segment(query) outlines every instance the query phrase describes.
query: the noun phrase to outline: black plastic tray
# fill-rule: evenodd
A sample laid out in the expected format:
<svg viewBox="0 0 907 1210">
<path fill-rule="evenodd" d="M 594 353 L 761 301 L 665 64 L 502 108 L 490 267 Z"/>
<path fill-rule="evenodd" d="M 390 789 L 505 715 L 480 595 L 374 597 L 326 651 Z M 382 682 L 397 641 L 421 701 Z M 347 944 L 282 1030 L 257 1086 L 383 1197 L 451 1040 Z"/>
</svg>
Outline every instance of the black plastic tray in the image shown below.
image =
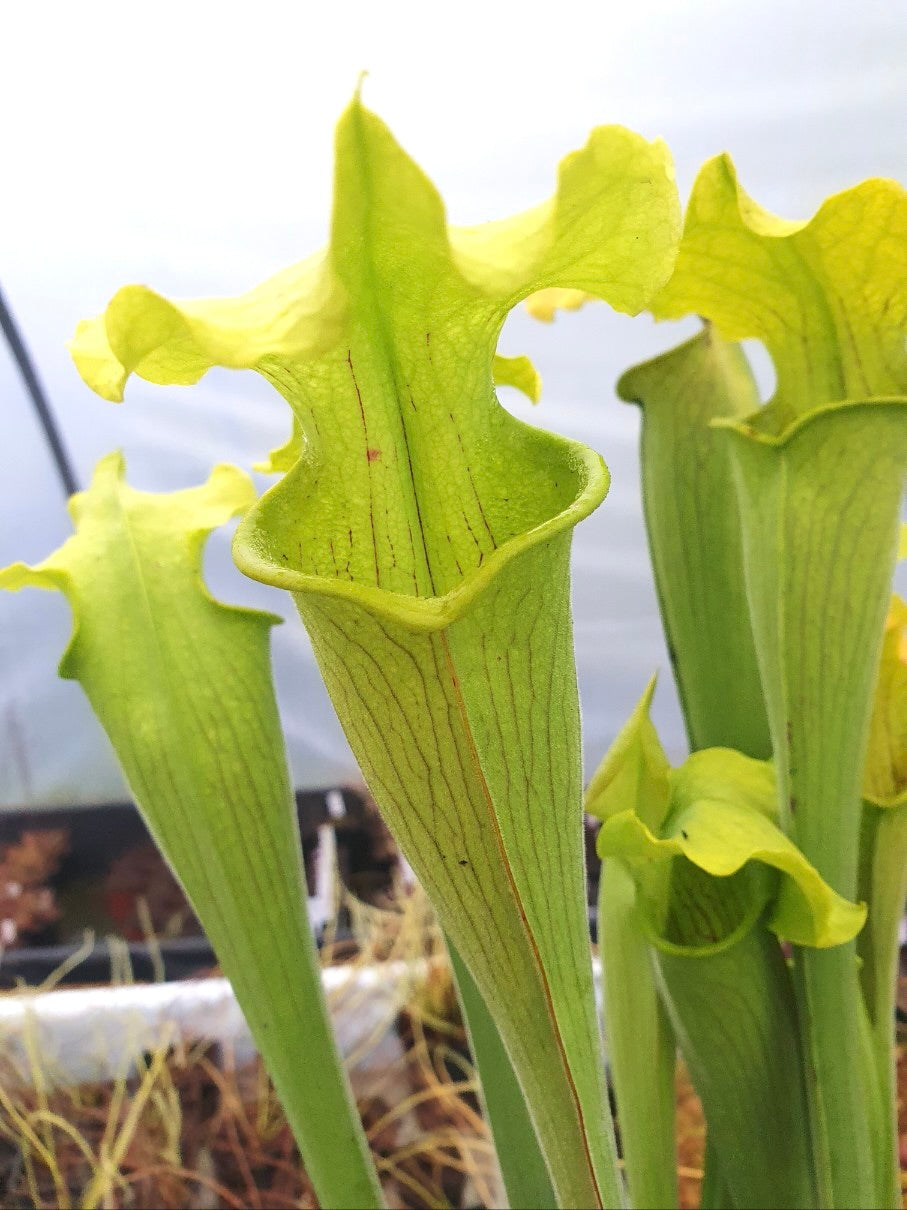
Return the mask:
<svg viewBox="0 0 907 1210">
<path fill-rule="evenodd" d="M 65 828 L 69 835 L 69 847 L 49 885 L 60 897 L 75 885 L 103 880 L 114 861 L 129 850 L 153 842 L 142 818 L 133 802 L 50 808 L 13 808 L 0 811 L 0 845 L 14 843 L 23 832 Z M 327 808 L 326 792 L 299 792 L 296 797 L 301 839 L 310 895 L 315 892 L 311 882 L 312 858 L 320 825 L 330 823 L 335 829 L 338 863 L 342 879 L 348 883 L 371 867 L 371 851 L 364 799 L 353 790 L 341 789 L 346 814 L 336 819 Z M 60 925 L 50 925 L 32 938 L 29 944 L 5 950 L 0 959 L 0 988 L 39 984 L 57 974 L 85 946 L 82 937 L 61 937 Z M 147 943 L 135 942 L 125 945 L 136 982 L 159 978 L 178 979 L 196 976 L 217 963 L 206 937 L 192 936 L 158 941 L 153 952 Z M 111 949 L 104 939 L 98 939 L 89 953 L 55 982 L 73 984 L 105 983 L 111 980 Z M 382 872 L 390 882 L 389 867 Z M 68 933 L 80 931 L 69 924 Z"/>
</svg>

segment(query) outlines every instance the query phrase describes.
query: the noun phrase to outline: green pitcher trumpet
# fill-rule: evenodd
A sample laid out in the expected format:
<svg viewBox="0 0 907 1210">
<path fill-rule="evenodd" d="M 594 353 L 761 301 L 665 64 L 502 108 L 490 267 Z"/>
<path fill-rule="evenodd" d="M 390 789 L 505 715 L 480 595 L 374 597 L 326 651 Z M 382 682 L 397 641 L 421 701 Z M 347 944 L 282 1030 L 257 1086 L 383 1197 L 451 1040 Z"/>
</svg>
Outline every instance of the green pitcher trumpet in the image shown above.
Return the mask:
<svg viewBox="0 0 907 1210">
<path fill-rule="evenodd" d="M 89 489 L 72 497 L 69 507 L 77 532 L 35 568 L 18 563 L 0 571 L 0 588 L 38 587 L 63 591 L 73 610 L 73 633 L 60 665 L 60 675 L 79 682 L 111 742 L 131 790 L 160 849 L 173 868 L 206 931 L 271 1074 L 319 1198 L 331 1207 L 381 1207 L 381 1191 L 335 1046 L 309 923 L 296 813 L 270 671 L 270 628 L 281 619 L 258 611 L 226 605 L 210 597 L 201 574 L 202 547 L 209 532 L 250 507 L 256 496 L 250 479 L 235 467 L 217 466 L 204 486 L 161 495 L 136 491 L 124 482 L 123 457 L 113 453 L 100 461 Z M 82 1204 L 95 1205 L 90 1187 Z M 304 1059 L 297 1053 L 301 1038 L 306 1040 Z"/>
<path fill-rule="evenodd" d="M 696 340 L 624 375 L 618 392 L 643 404 L 643 487 L 649 537 L 665 628 L 693 749 L 728 742 L 750 756 L 775 755 L 777 825 L 824 881 L 848 902 L 862 892 L 876 911 L 860 947 L 871 969 L 891 967 L 892 918 L 903 906 L 903 850 L 896 842 L 881 860 L 877 827 L 884 817 L 886 837 L 898 814 L 878 815 L 860 801 L 870 708 L 893 561 L 907 456 L 907 195 L 897 183 L 877 179 L 831 197 L 808 222 L 789 222 L 763 211 L 740 187 L 728 156 L 707 162 L 694 185 L 674 274 L 650 306 L 655 318 L 703 317 L 711 326 Z M 854 941 L 824 949 L 788 933 L 795 946 L 796 1009 L 807 1065 L 816 1197 L 821 1205 L 896 1204 L 890 1122 L 890 1018 L 882 1020 L 891 998 L 865 969 L 862 980 L 878 1034 L 873 1062 L 870 1018 L 861 992 Z M 768 407 L 760 408 L 741 353 L 721 341 L 762 340 L 773 358 L 778 387 Z M 548 293 L 534 304 L 540 319 L 584 297 Z M 708 916 L 709 887 L 688 871 L 688 896 Z M 640 821 L 623 820 L 623 842 L 643 851 Z M 716 837 L 732 823 L 734 808 L 725 802 L 710 823 Z M 602 829 L 602 844 L 617 840 L 613 820 Z"/>
<path fill-rule="evenodd" d="M 635 882 L 633 922 L 649 943 L 663 1000 L 704 1106 L 722 1176 L 735 1207 L 812 1207 L 817 1204 L 793 989 L 780 947 L 771 934 L 806 945 L 829 948 L 853 937 L 863 924 L 866 910 L 839 897 L 777 826 L 775 779 L 772 765 L 723 748 L 695 752 L 679 769 L 670 770 L 648 715 L 651 684 L 589 786 L 586 808 L 604 820 L 598 839 L 604 878 L 613 876 L 613 867 Z M 641 960 L 641 969 L 624 969 L 625 982 L 645 983 L 649 973 Z"/>
<path fill-rule="evenodd" d="M 555 285 L 591 288 L 620 310 L 638 312 L 669 277 L 676 251 L 680 215 L 666 149 L 618 128 L 601 128 L 561 166 L 555 199 L 513 219 L 473 229 L 450 228 L 434 187 L 357 97 L 338 124 L 333 222 L 328 250 L 240 299 L 177 305 L 137 286 L 120 291 L 101 319 L 81 325 L 71 349 L 84 379 L 102 394 L 118 399 L 130 371 L 156 382 L 194 382 L 213 364 L 255 367 L 285 396 L 294 413 L 294 437 L 271 461 L 288 472 L 240 524 L 233 551 L 241 571 L 293 593 L 339 717 L 372 791 L 493 1015 L 522 1086 L 561 1205 L 620 1204 L 584 910 L 579 722 L 569 603 L 569 550 L 572 527 L 603 500 L 609 479 L 601 459 L 586 448 L 519 423 L 500 407 L 492 389 L 495 346 L 507 312 L 526 294 Z M 536 389 L 526 366 L 497 362 L 497 376 Z"/>
<path fill-rule="evenodd" d="M 598 453 L 518 421 L 497 402 L 496 382 L 539 398 L 540 380 L 530 360 L 496 352 L 506 314 L 524 298 L 540 320 L 598 297 L 625 313 L 703 317 L 705 330 L 680 348 L 626 373 L 618 391 L 643 407 L 643 496 L 658 593 L 692 754 L 672 769 L 649 717 L 652 683 L 589 785 L 585 805 L 601 818 L 600 924 L 609 1043 L 629 1196 L 640 1209 L 676 1202 L 673 1083 L 678 1044 L 704 1103 L 709 1132 L 703 1209 L 899 1204 L 891 1030 L 897 934 L 907 883 L 907 694 L 903 602 L 889 605 L 907 457 L 907 193 L 893 182 L 873 180 L 829 199 L 807 223 L 778 220 L 743 193 L 727 156 L 707 162 L 696 181 L 683 228 L 667 149 L 616 127 L 602 127 L 561 164 L 552 200 L 513 218 L 469 229 L 449 226 L 438 192 L 357 95 L 337 125 L 334 205 L 328 247 L 239 298 L 172 302 L 141 285 L 119 290 L 102 316 L 79 325 L 70 349 L 86 384 L 117 402 L 131 373 L 158 384 L 193 384 L 214 366 L 257 370 L 290 404 L 290 436 L 259 465 L 281 478 L 259 501 L 241 471 L 219 467 L 206 487 L 160 499 L 126 489 L 118 456 L 102 461 L 90 490 L 72 502 L 77 535 L 37 568 L 6 568 L 0 583 L 61 588 L 74 604 L 75 632 L 60 670 L 82 682 L 158 840 L 204 921 L 276 1083 L 324 1204 L 379 1206 L 381 1193 L 333 1046 L 304 913 L 289 783 L 267 663 L 270 617 L 212 602 L 198 572 L 205 533 L 240 512 L 233 557 L 245 575 L 291 592 L 350 745 L 397 840 L 431 899 L 452 953 L 510 1198 L 537 1208 L 623 1205 L 595 1005 L 585 897 L 579 716 L 569 588 L 571 531 L 605 498 L 610 476 Z M 738 340 L 761 339 L 774 361 L 778 389 L 764 408 Z M 310 1062 L 299 1065 L 299 1038 L 311 1034 Z M 244 912 L 247 878 L 259 891 Z"/>
<path fill-rule="evenodd" d="M 727 339 L 759 338 L 773 358 L 778 386 L 771 403 L 744 420 L 722 420 L 737 488 L 747 599 L 776 767 L 780 824 L 820 873 L 846 900 L 856 898 L 862 812 L 861 791 L 871 704 L 895 551 L 907 456 L 907 350 L 903 334 L 907 315 L 907 193 L 893 181 L 870 181 L 828 199 L 809 222 L 789 223 L 761 209 L 741 188 L 727 156 L 706 164 L 694 186 L 675 274 L 651 308 L 658 318 L 700 313 Z M 870 1057 L 868 1011 L 860 990 L 854 942 L 828 951 L 795 950 L 798 1011 L 811 1078 L 808 1087 L 819 1198 L 821 1205 L 894 1204 L 899 1196 L 892 1177 L 890 1140 L 879 1127 L 880 1073 Z"/>
</svg>

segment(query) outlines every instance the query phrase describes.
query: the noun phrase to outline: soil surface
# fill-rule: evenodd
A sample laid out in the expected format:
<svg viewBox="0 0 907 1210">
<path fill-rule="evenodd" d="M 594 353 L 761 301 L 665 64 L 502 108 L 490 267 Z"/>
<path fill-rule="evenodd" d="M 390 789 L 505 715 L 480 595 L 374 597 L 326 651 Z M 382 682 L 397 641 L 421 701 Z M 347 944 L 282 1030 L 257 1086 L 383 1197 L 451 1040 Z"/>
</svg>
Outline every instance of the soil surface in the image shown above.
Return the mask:
<svg viewBox="0 0 907 1210">
<path fill-rule="evenodd" d="M 80 1203 L 101 1169 L 100 1155 L 117 1155 L 118 1171 L 100 1203 L 113 1210 L 143 1207 L 254 1210 L 313 1209 L 318 1205 L 270 1082 L 258 1062 L 239 1067 L 213 1046 L 197 1046 L 148 1057 L 148 1067 L 120 1085 L 94 1084 L 41 1096 L 33 1092 L 4 1097 L 0 1112 L 0 1207 L 48 1210 Z M 409 1210 L 484 1208 L 501 1205 L 489 1135 L 480 1115 L 473 1073 L 447 973 L 436 968 L 414 1002 L 349 1072 L 389 1206 Z M 681 1208 L 692 1210 L 699 1204 L 705 1129 L 699 1100 L 681 1068 L 677 1082 L 678 1179 Z M 907 1160 L 907 1046 L 898 1052 L 899 1109 L 903 1166 Z M 382 1058 L 391 1039 L 390 1062 Z"/>
</svg>

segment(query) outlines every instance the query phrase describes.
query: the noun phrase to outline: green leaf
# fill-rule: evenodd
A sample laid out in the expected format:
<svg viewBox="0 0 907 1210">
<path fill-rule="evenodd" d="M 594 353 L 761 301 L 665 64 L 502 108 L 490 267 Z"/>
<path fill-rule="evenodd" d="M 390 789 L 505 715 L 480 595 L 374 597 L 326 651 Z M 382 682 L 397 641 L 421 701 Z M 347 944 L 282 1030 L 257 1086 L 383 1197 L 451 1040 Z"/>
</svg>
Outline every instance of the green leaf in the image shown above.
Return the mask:
<svg viewBox="0 0 907 1210">
<path fill-rule="evenodd" d="M 568 607 L 568 538 L 541 541 L 501 568 L 449 626 L 428 631 L 358 603 L 300 593 L 297 600 L 331 696 L 368 782 L 494 1016 L 528 1100 L 560 1204 L 585 1204 L 604 1195 L 597 1174 L 591 1189 L 580 1163 L 587 1147 L 601 1147 L 608 1131 L 602 1061 L 595 1018 L 581 860 L 579 732 Z"/>
<path fill-rule="evenodd" d="M 255 368 L 264 356 L 314 356 L 339 336 L 347 310 L 343 293 L 324 252 L 281 272 L 247 294 L 235 299 L 186 301 L 177 306 L 144 286 L 126 286 L 114 296 L 103 317 L 80 322 L 69 346 L 75 365 L 86 384 L 99 395 L 113 402 L 121 402 L 126 381 L 133 372 L 153 383 L 188 385 L 197 382 L 214 364 L 237 368 Z"/>
<path fill-rule="evenodd" d="M 864 761 L 872 678 L 878 665 L 878 642 L 895 545 L 894 531 L 905 466 L 903 395 L 907 394 L 907 352 L 903 337 L 907 306 L 907 194 L 894 182 L 873 180 L 828 199 L 809 223 L 788 223 L 760 209 L 739 187 L 730 160 L 723 156 L 706 164 L 694 186 L 675 274 L 652 308 L 658 318 L 697 313 L 712 321 L 725 339 L 761 338 L 772 355 L 778 388 L 770 405 L 729 430 L 742 527 L 748 599 L 778 775 L 780 823 L 834 889 L 849 900 L 856 894 L 861 806 L 859 789 Z M 813 1070 L 811 1110 L 820 1199 L 839 1205 L 889 1201 L 892 1185 L 877 1182 L 865 1105 L 873 1103 L 875 1076 L 867 1065 L 865 1008 L 860 994 L 853 943 L 824 952 L 809 950 L 795 956 L 799 1015 Z"/>
<path fill-rule="evenodd" d="M 860 938 L 861 975 L 865 996 L 885 1067 L 890 1066 L 891 1035 L 896 985 L 900 926 L 907 889 L 907 644 L 907 603 L 894 594 L 885 624 L 881 654 L 870 725 L 868 752 L 863 781 L 863 813 L 861 841 L 860 891 L 870 905 L 869 924 Z"/>
<path fill-rule="evenodd" d="M 855 936 L 865 921 L 866 910 L 837 896 L 777 825 L 776 783 L 771 762 L 755 760 L 733 750 L 716 748 L 693 753 L 680 768 L 671 770 L 649 715 L 655 684 L 652 680 L 591 781 L 586 794 L 586 810 L 604 820 L 597 842 L 600 857 L 620 857 L 634 873 L 648 897 L 652 936 L 669 943 L 660 933 L 667 919 L 681 910 L 670 903 L 676 858 L 715 878 L 727 879 L 756 862 L 784 875 L 775 888 L 761 874 L 744 882 L 747 905 L 727 931 L 710 937 L 709 946 L 723 944 L 742 919 L 753 921 L 771 895 L 773 903 L 768 925 L 784 939 L 808 946 L 835 946 Z M 721 892 L 698 880 L 699 890 L 710 898 L 721 899 Z M 699 909 L 692 902 L 687 907 L 694 917 Z"/>
<path fill-rule="evenodd" d="M 79 681 L 107 733 L 156 842 L 178 876 L 216 951 L 274 1081 L 321 1201 L 340 1207 L 379 1206 L 382 1198 L 333 1040 L 308 920 L 295 809 L 269 667 L 269 633 L 277 617 L 218 603 L 208 595 L 199 570 L 206 533 L 251 505 L 255 492 L 248 478 L 234 467 L 218 466 L 205 486 L 162 496 L 136 492 L 123 483 L 123 458 L 115 453 L 100 461 L 89 491 L 73 497 L 69 505 L 77 533 L 36 568 L 17 563 L 0 573 L 0 587 L 16 590 L 27 585 L 64 591 L 72 607 L 75 628 L 59 669 L 62 676 Z"/>
<path fill-rule="evenodd" d="M 706 1135 L 703 1162 L 703 1170 L 700 1191 L 700 1210 L 733 1210 L 733 1199 L 721 1166 L 721 1158 L 713 1137 Z"/>
<path fill-rule="evenodd" d="M 495 354 L 492 368 L 495 385 L 509 385 L 521 391 L 535 404 L 540 400 L 542 386 L 541 379 L 531 360 L 527 356 L 507 357 Z M 302 428 L 298 419 L 294 416 L 291 434 L 283 445 L 271 451 L 267 459 L 255 465 L 254 469 L 269 474 L 283 474 L 290 470 L 302 455 L 305 443 Z"/>
<path fill-rule="evenodd" d="M 772 407 L 759 421 L 778 434 L 793 418 L 829 401 L 907 394 L 907 352 L 903 343 L 907 304 L 907 193 L 894 181 L 872 180 L 829 198 L 809 222 L 789 222 L 764 211 L 740 188 L 731 159 L 722 155 L 706 163 L 697 178 L 686 215 L 684 235 L 674 275 L 651 309 L 658 318 L 674 318 L 693 313 L 712 321 L 724 340 L 761 339 L 771 353 L 777 374 L 777 390 Z"/>
<path fill-rule="evenodd" d="M 870 1019 L 881 1094 L 881 1111 L 885 1116 L 887 1146 L 880 1150 L 880 1163 L 892 1193 L 900 1187 L 899 1173 L 894 1026 L 900 945 L 900 928 L 907 891 L 907 648 L 907 604 L 896 594 L 891 601 L 883 635 L 882 651 L 870 725 L 868 754 L 864 773 L 859 888 L 870 908 L 867 926 L 858 939 L 861 983 Z M 904 526 L 902 530 L 898 558 L 904 557 Z"/>
<path fill-rule="evenodd" d="M 214 365 L 265 370 L 270 357 L 282 362 L 315 359 L 345 340 L 361 307 L 361 277 L 373 275 L 383 259 L 382 286 L 390 289 L 382 310 L 396 310 L 404 299 L 411 322 L 427 304 L 438 317 L 469 301 L 478 312 L 487 301 L 486 321 L 499 326 L 508 310 L 522 298 L 568 280 L 621 311 L 637 314 L 669 276 L 675 259 L 680 222 L 673 167 L 662 141 L 651 143 L 618 126 L 596 128 L 585 148 L 566 157 L 560 168 L 556 198 L 511 219 L 469 228 L 446 227 L 439 195 L 381 123 L 355 99 L 338 126 L 333 233 L 330 248 L 280 273 L 239 298 L 171 302 L 143 286 L 128 286 L 116 293 L 103 316 L 80 323 L 69 347 L 84 382 L 104 398 L 118 402 L 131 372 L 155 383 L 191 384 Z M 381 196 L 369 197 L 358 171 L 381 170 Z M 364 237 L 370 242 L 371 267 L 357 262 L 357 249 Z M 471 357 L 465 347 L 450 369 L 468 367 Z M 379 156 L 372 165 L 359 155 L 369 143 Z M 432 298 L 433 288 L 444 282 L 443 298 Z M 420 279 L 411 271 L 414 262 L 425 275 Z M 380 224 L 368 212 L 374 201 Z M 419 341 L 426 334 L 417 323 Z"/>
<path fill-rule="evenodd" d="M 907 803 L 907 603 L 896 594 L 892 599 L 885 625 L 878 677 L 870 722 L 868 751 L 863 780 L 863 796 L 880 806 L 899 806 Z M 905 557 L 899 549 L 899 558 Z"/>
<path fill-rule="evenodd" d="M 827 882 L 846 898 L 856 897 L 862 804 L 861 795 L 874 683 L 878 671 L 884 619 L 900 531 L 899 515 L 907 460 L 907 399 L 848 401 L 812 410 L 776 437 L 745 424 L 727 429 L 740 501 L 747 590 L 778 774 L 778 804 L 782 826 Z M 811 1062 L 818 1072 L 812 1108 L 823 1196 L 844 1204 L 874 1203 L 890 1198 L 890 1185 L 877 1185 L 865 1105 L 874 1103 L 876 1078 L 863 1045 L 866 1015 L 859 984 L 854 944 L 821 955 L 808 950 L 797 956 L 798 999 Z"/>
<path fill-rule="evenodd" d="M 599 844 L 601 854 L 621 856 L 628 865 L 669 861 L 681 855 L 710 875 L 726 878 L 744 868 L 748 862 L 755 861 L 778 870 L 788 877 L 778 888 L 778 898 L 768 920 L 769 926 L 780 938 L 802 945 L 829 947 L 854 937 L 865 921 L 865 908 L 850 903 L 833 892 L 796 848 L 770 820 L 756 810 L 729 802 L 704 799 L 672 814 L 666 837 L 655 837 L 632 811 L 613 817 L 601 830 Z"/>
<path fill-rule="evenodd" d="M 555 1195 L 521 1089 L 497 1027 L 467 967 L 448 940 L 448 949 L 454 974 L 458 996 L 469 1039 L 469 1050 L 480 1077 L 483 1112 L 491 1131 L 509 1206 L 517 1210 L 548 1210 L 556 1204 Z"/>
<path fill-rule="evenodd" d="M 648 942 L 640 921 L 635 881 L 618 859 L 604 860 L 599 878 L 598 937 L 601 958 L 606 1040 L 612 1085 L 615 1095 L 623 1161 L 633 1210 L 663 1210 L 678 1203 L 675 1127 L 675 1072 L 676 1044 L 673 1030 L 656 984 L 656 974 Z"/>
<path fill-rule="evenodd" d="M 774 890 L 763 878 L 749 880 L 746 893 L 754 907 L 745 912 L 745 919 L 761 908 L 769 892 L 774 897 L 767 926 L 781 938 L 803 945 L 822 947 L 835 946 L 855 936 L 865 921 L 865 908 L 852 904 L 835 893 L 771 819 L 775 809 L 775 785 L 771 766 L 726 749 L 708 749 L 692 755 L 671 777 L 671 807 L 656 835 L 632 808 L 610 817 L 599 832 L 598 847 L 600 855 L 621 857 L 631 869 L 643 871 L 648 887 L 653 885 L 653 871 L 661 866 L 666 874 L 657 881 L 660 898 L 671 894 L 670 872 L 675 858 L 683 858 L 714 878 L 729 878 L 755 861 L 784 875 Z M 680 910 L 665 901 L 657 906 L 663 918 Z M 715 935 L 714 944 L 721 945 L 727 938 Z"/>
<path fill-rule="evenodd" d="M 265 474 L 284 474 L 290 470 L 303 454 L 305 446 L 305 440 L 298 419 L 294 416 L 290 435 L 282 445 L 271 450 L 267 458 L 253 465 L 253 469 Z"/>
<path fill-rule="evenodd" d="M 617 1105 L 624 1164 L 633 1207 L 676 1205 L 677 1191 L 674 1128 L 674 1037 L 656 991 L 647 942 L 642 929 L 634 881 L 618 860 L 603 861 L 599 877 L 598 938 L 602 963 L 607 1047 Z M 630 802 L 655 827 L 662 821 L 670 800 L 669 763 L 648 713 L 657 681 L 653 678 L 586 789 L 585 810 L 604 821 L 625 810 Z"/>
<path fill-rule="evenodd" d="M 670 799 L 670 766 L 649 713 L 656 682 L 653 677 L 629 719 L 620 732 L 586 788 L 585 812 L 605 821 L 614 815 L 632 808 L 646 823 L 657 829 L 667 812 Z"/>
<path fill-rule="evenodd" d="M 709 426 L 715 417 L 745 417 L 758 406 L 758 390 L 741 348 L 723 343 L 708 325 L 700 334 L 672 351 L 626 372 L 616 386 L 621 399 L 642 404 L 641 449 L 643 500 L 648 539 L 664 629 L 692 750 L 725 746 L 762 760 L 772 753 L 745 593 L 736 495 L 724 437 Z"/>
<path fill-rule="evenodd" d="M 624 776 L 624 793 L 617 778 L 597 843 L 603 860 L 600 918 L 608 1025 L 619 1117 L 629 1125 L 626 1159 L 634 1203 L 669 1205 L 669 1148 L 673 1143 L 670 1038 L 676 1034 L 704 1105 L 725 1188 L 735 1206 L 811 1206 L 815 1204 L 801 1058 L 791 980 L 779 946 L 764 927 L 819 945 L 832 945 L 855 933 L 866 913 L 836 896 L 774 824 L 775 790 L 771 765 L 722 748 L 694 753 L 683 766 L 666 774 L 668 800 L 654 829 L 633 808 L 638 804 L 651 812 L 651 796 L 644 779 Z M 646 766 L 643 742 L 653 752 L 657 741 L 648 718 L 651 684 L 603 766 Z M 669 1013 L 671 1030 L 660 1020 L 664 1005 Z"/>
<path fill-rule="evenodd" d="M 736 1210 L 811 1208 L 817 1205 L 813 1176 L 802 1058 L 797 1034 L 796 1009 L 789 972 L 777 942 L 758 925 L 737 935 L 729 946 L 693 957 L 680 951 L 658 951 L 657 960 L 660 980 L 674 1029 L 705 1111 L 711 1142 L 720 1161 L 720 1178 Z"/>
<path fill-rule="evenodd" d="M 871 181 L 832 198 L 806 223 L 785 222 L 763 211 L 740 189 L 728 157 L 706 163 L 694 187 L 674 276 L 651 308 L 657 318 L 703 315 L 727 339 L 762 339 L 776 364 L 777 390 L 771 403 L 742 422 L 727 421 L 741 521 L 748 604 L 778 774 L 779 822 L 826 881 L 847 900 L 855 896 L 860 813 L 859 785 L 865 751 L 871 677 L 877 665 L 882 606 L 893 555 L 892 529 L 904 478 L 905 453 L 903 397 L 907 390 L 907 351 L 903 336 L 907 306 L 907 193 L 893 182 Z M 821 952 L 808 949 L 797 955 L 798 1014 L 813 1071 L 810 1108 L 821 1200 L 846 1205 L 889 1199 L 890 1182 L 877 1183 L 865 1106 L 873 1103 L 875 1079 L 867 1062 L 866 1015 L 857 980 L 853 943 Z"/>
<path fill-rule="evenodd" d="M 541 395 L 541 379 L 531 360 L 527 356 L 505 357 L 496 353 L 493 362 L 492 369 L 495 384 L 512 386 L 522 392 L 534 403 L 538 403 Z"/>
<path fill-rule="evenodd" d="M 874 1140 L 879 1158 L 880 1190 L 895 1205 L 895 1191 L 900 1189 L 899 1134 L 897 1112 L 896 1048 L 894 1039 L 900 952 L 900 930 L 907 893 L 907 806 L 902 795 L 897 806 L 890 802 L 883 806 L 868 799 L 864 800 L 859 890 L 869 906 L 867 925 L 858 938 L 857 949 L 860 960 L 859 976 L 868 1015 L 879 1088 L 879 1109 L 881 1125 Z"/>
<path fill-rule="evenodd" d="M 568 560 L 571 528 L 602 501 L 609 479 L 600 459 L 582 446 L 530 428 L 511 417 L 494 398 L 492 367 L 499 333 L 510 307 L 533 291 L 557 284 L 595 290 L 616 308 L 637 312 L 666 280 L 673 264 L 679 225 L 672 171 L 665 149 L 618 128 L 602 128 L 561 165 L 555 199 L 513 219 L 473 229 L 449 228 L 435 188 L 357 98 L 339 122 L 332 229 L 329 251 L 238 300 L 174 305 L 141 288 L 121 290 L 102 318 L 80 329 L 72 351 L 87 382 L 115 396 L 129 371 L 159 382 L 190 382 L 212 364 L 256 367 L 290 401 L 303 437 L 301 457 L 240 525 L 233 553 L 246 574 L 293 591 L 338 714 L 375 797 L 495 1018 L 527 1099 L 560 1204 L 589 1206 L 620 1201 L 593 1000 L 582 853 L 579 721 L 569 606 Z"/>
<path fill-rule="evenodd" d="M 855 893 L 861 794 L 874 682 L 879 665 L 884 620 L 899 534 L 899 514 L 907 457 L 907 399 L 848 402 L 817 409 L 777 437 L 754 431 L 748 424 L 727 428 L 740 498 L 747 586 L 778 772 L 779 807 L 782 824 L 826 878 L 845 896 Z"/>
</svg>

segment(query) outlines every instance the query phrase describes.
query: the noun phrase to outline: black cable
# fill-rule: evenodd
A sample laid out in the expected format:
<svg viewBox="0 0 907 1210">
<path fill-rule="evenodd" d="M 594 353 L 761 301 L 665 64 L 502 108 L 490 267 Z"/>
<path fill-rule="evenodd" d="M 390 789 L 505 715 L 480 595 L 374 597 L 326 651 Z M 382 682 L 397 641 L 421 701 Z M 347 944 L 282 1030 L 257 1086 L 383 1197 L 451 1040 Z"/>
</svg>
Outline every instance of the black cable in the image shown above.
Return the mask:
<svg viewBox="0 0 907 1210">
<path fill-rule="evenodd" d="M 37 414 L 61 482 L 67 497 L 79 490 L 75 474 L 54 416 L 31 359 L 12 314 L 0 288 L 0 326 L 5 336 L 32 403 Z"/>
</svg>

